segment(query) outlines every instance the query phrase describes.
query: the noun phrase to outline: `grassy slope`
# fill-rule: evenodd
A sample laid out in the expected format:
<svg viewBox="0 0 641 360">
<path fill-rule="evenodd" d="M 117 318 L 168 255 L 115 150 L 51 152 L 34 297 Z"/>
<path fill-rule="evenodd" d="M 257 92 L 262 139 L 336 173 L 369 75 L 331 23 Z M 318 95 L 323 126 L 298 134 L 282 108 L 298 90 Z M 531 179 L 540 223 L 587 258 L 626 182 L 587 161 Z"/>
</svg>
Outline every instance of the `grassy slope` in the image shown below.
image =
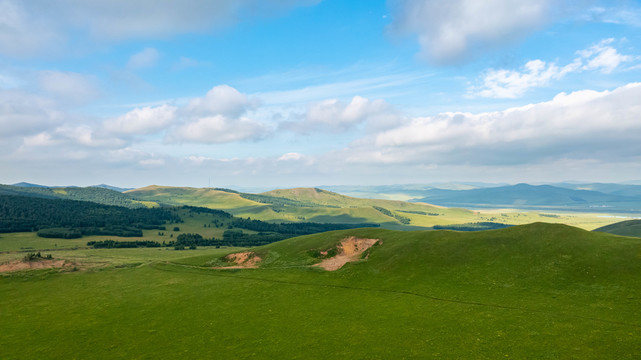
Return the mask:
<svg viewBox="0 0 641 360">
<path fill-rule="evenodd" d="M 628 220 L 608 225 L 592 230 L 598 232 L 602 232 L 619 235 L 626 236 L 641 237 L 641 220 Z"/>
<path fill-rule="evenodd" d="M 206 238 L 222 238 L 224 231 L 228 228 L 225 226 L 217 228 L 213 226 L 206 228 L 202 225 L 211 224 L 212 220 L 219 218 L 211 214 L 191 214 L 187 211 L 182 210 L 179 214 L 185 223 L 172 223 L 165 225 L 167 230 L 143 230 L 143 237 L 138 237 L 88 236 L 78 239 L 58 239 L 38 237 L 35 232 L 15 233 L 8 233 L 0 234 L 0 263 L 21 259 L 25 252 L 46 249 L 46 253 L 50 253 L 57 258 L 63 258 L 84 263 L 104 263 L 104 259 L 96 255 L 96 250 L 73 250 L 85 248 L 88 241 L 115 240 L 125 241 L 148 240 L 161 242 L 173 240 L 181 233 L 197 233 Z M 131 253 L 139 253 L 143 256 L 145 249 L 132 249 Z M 107 254 L 99 249 L 97 254 Z M 173 231 L 173 227 L 179 227 L 179 231 Z M 255 233 L 250 230 L 242 230 L 248 233 Z M 118 249 L 114 249 L 114 254 L 119 254 Z"/>
<path fill-rule="evenodd" d="M 154 207 L 159 205 L 157 203 L 148 201 L 140 201 L 133 199 L 128 195 L 120 192 L 105 188 L 97 187 L 59 187 L 55 188 L 39 187 L 27 187 L 4 185 L 0 185 L 0 194 L 50 198 L 56 198 L 72 200 L 88 201 L 108 205 L 122 206 L 131 208 L 140 207 Z"/>
<path fill-rule="evenodd" d="M 256 249 L 267 258 L 263 269 L 235 271 L 214 270 L 180 265 L 204 263 L 220 255 L 206 254 L 172 263 L 158 262 L 146 267 L 60 274 L 16 275 L 0 279 L 0 290 L 12 296 L 1 297 L 0 348 L 5 359 L 32 358 L 181 358 L 473 358 L 478 359 L 519 358 L 559 359 L 564 358 L 604 358 L 633 359 L 638 354 L 641 287 L 637 279 L 641 276 L 641 240 L 585 231 L 561 225 L 535 224 L 506 229 L 474 233 L 442 232 L 401 232 L 378 229 L 362 229 L 318 234 L 287 240 Z M 382 239 L 383 244 L 372 249 L 369 260 L 349 265 L 334 273 L 300 266 L 314 261 L 306 255 L 310 248 L 327 248 L 349 235 Z"/>
<path fill-rule="evenodd" d="M 410 230 L 437 225 L 458 224 L 471 222 L 492 221 L 518 225 L 539 221 L 545 221 L 568 224 L 590 230 L 614 222 L 613 218 L 599 217 L 600 214 L 572 213 L 558 213 L 552 217 L 543 216 L 538 212 L 523 212 L 512 210 L 472 211 L 462 209 L 437 207 L 427 204 L 388 200 L 355 198 L 327 191 L 310 188 L 303 188 L 276 190 L 261 194 L 277 198 L 284 198 L 314 205 L 310 207 L 290 206 L 276 206 L 252 201 L 244 198 L 238 193 L 207 189 L 150 186 L 127 192 L 141 199 L 170 204 L 201 206 L 225 210 L 238 216 L 249 217 L 266 221 L 299 221 L 353 223 L 374 222 L 383 224 L 385 228 Z M 411 220 L 410 226 L 402 225 L 398 221 L 375 210 L 373 206 L 383 207 Z M 433 216 L 406 212 L 409 211 L 440 214 Z"/>
<path fill-rule="evenodd" d="M 142 188 L 124 192 L 141 199 L 152 199 L 158 202 L 171 205 L 181 205 L 200 206 L 219 209 L 232 209 L 245 207 L 258 206 L 263 205 L 243 198 L 239 194 L 211 189 L 199 188 L 160 186 L 153 185 Z"/>
<path fill-rule="evenodd" d="M 277 190 L 262 194 L 278 198 L 283 198 L 295 200 L 313 205 L 309 207 L 292 206 L 278 207 L 245 199 L 236 193 L 210 189 L 182 188 L 170 187 L 151 186 L 126 192 L 141 199 L 156 201 L 169 204 L 185 204 L 226 210 L 238 216 L 248 216 L 262 220 L 329 222 L 350 223 L 377 222 L 392 227 L 401 227 L 399 223 L 393 218 L 376 211 L 372 206 L 380 206 L 393 211 L 400 210 L 420 211 L 434 213 L 439 213 L 441 217 L 401 213 L 400 214 L 413 220 L 412 225 L 421 226 L 431 226 L 437 224 L 472 221 L 475 217 L 475 213 L 464 209 L 446 209 L 425 204 L 411 203 L 399 201 L 354 198 L 322 190 L 302 188 L 286 190 Z"/>
</svg>

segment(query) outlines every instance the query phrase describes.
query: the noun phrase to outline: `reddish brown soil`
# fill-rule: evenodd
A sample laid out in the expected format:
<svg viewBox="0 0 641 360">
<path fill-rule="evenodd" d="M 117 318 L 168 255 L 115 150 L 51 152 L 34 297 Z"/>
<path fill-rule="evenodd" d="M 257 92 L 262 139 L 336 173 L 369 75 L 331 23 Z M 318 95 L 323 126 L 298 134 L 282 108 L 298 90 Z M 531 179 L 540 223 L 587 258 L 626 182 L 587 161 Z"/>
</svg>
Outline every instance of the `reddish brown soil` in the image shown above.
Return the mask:
<svg viewBox="0 0 641 360">
<path fill-rule="evenodd" d="M 253 252 L 244 252 L 229 254 L 224 258 L 229 262 L 235 264 L 230 266 L 220 267 L 216 267 L 214 268 L 221 269 L 249 268 L 257 268 L 259 263 L 262 259 Z"/>
<path fill-rule="evenodd" d="M 22 261 L 18 260 L 3 264 L 0 264 L 0 272 L 11 272 L 16 271 L 37 269 L 60 268 L 67 268 L 73 266 L 73 264 L 64 260 L 51 260 L 29 261 Z"/>
<path fill-rule="evenodd" d="M 334 271 L 339 269 L 347 263 L 360 260 L 363 253 L 372 246 L 381 241 L 377 239 L 368 239 L 352 237 L 348 237 L 340 242 L 341 243 L 337 246 L 338 252 L 337 256 L 325 259 L 314 266 L 319 266 L 328 271 Z"/>
</svg>

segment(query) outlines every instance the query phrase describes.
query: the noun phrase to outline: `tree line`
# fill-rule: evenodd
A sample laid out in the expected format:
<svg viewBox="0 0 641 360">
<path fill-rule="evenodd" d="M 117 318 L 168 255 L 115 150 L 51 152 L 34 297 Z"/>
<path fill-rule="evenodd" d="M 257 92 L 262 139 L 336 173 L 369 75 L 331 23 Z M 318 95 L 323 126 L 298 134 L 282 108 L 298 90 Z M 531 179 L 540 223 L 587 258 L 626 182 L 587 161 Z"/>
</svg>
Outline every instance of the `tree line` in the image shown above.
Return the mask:
<svg viewBox="0 0 641 360">
<path fill-rule="evenodd" d="M 377 206 L 373 206 L 374 209 L 387 216 L 392 217 L 399 221 L 400 223 L 405 224 L 410 224 L 410 219 L 406 217 L 399 214 L 393 212 L 385 208 Z"/>
<path fill-rule="evenodd" d="M 60 199 L 52 199 L 10 195 L 0 195 L 0 233 L 37 231 L 42 229 L 57 228 L 76 229 L 86 235 L 111 235 L 117 232 L 122 233 L 132 229 L 140 229 L 159 228 L 167 222 L 178 222 L 182 221 L 178 215 L 169 209 L 161 208 L 139 208 L 133 209 L 117 206 L 106 205 L 83 201 Z"/>
<path fill-rule="evenodd" d="M 11 195 L 57 199 L 61 199 L 85 201 L 108 205 L 121 206 L 131 208 L 142 208 L 146 206 L 136 201 L 130 195 L 121 193 L 110 189 L 95 187 L 59 187 L 55 188 L 43 187 L 23 187 L 8 185 L 0 185 L 0 195 Z"/>
<path fill-rule="evenodd" d="M 256 220 L 234 217 L 232 221 L 232 227 L 241 228 L 261 232 L 273 232 L 295 236 L 304 235 L 322 232 L 367 227 L 379 227 L 379 224 L 369 223 L 346 224 L 326 223 L 301 222 L 297 223 L 270 223 L 258 220 Z"/>
<path fill-rule="evenodd" d="M 435 230 L 444 230 L 467 231 L 477 231 L 497 229 L 507 228 L 513 226 L 507 224 L 491 222 L 478 222 L 474 223 L 459 224 L 443 225 L 434 225 L 433 228 Z"/>
</svg>

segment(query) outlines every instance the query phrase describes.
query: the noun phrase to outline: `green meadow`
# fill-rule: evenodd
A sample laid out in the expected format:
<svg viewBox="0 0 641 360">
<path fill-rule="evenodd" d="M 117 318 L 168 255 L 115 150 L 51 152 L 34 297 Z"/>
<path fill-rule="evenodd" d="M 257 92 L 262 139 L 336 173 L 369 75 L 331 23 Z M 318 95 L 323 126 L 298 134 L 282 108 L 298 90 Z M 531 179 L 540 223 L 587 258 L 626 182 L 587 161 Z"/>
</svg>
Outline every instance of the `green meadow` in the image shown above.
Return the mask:
<svg viewBox="0 0 641 360">
<path fill-rule="evenodd" d="M 257 269 L 211 269 L 225 254 L 241 250 L 204 248 L 181 251 L 162 249 L 83 249 L 54 252 L 56 259 L 75 252 L 105 259 L 105 266 L 63 271 L 52 269 L 5 273 L 0 279 L 0 352 L 2 359 L 69 359 L 284 358 L 319 359 L 335 358 L 394 359 L 402 358 L 539 359 L 637 359 L 641 342 L 641 285 L 641 239 L 586 231 L 569 226 L 538 223 L 504 229 L 478 232 L 432 231 L 405 232 L 381 229 L 343 230 L 294 238 L 251 249 L 263 259 Z M 311 266 L 318 261 L 309 250 L 328 250 L 348 236 L 379 239 L 381 243 L 369 249 L 367 258 L 330 272 Z M 1 234 L 0 243 L 8 241 L 14 234 Z"/>
<path fill-rule="evenodd" d="M 384 228 L 396 230 L 414 230 L 427 229 L 437 225 L 444 225 L 483 222 L 496 222 L 514 225 L 518 225 L 541 221 L 566 224 L 589 230 L 611 224 L 618 220 L 605 213 L 594 213 L 563 211 L 535 211 L 514 209 L 472 210 L 441 207 L 423 203 L 411 203 L 406 201 L 357 198 L 315 188 L 300 188 L 270 191 L 262 194 L 245 194 L 223 189 L 152 186 L 125 192 L 130 196 L 143 201 L 166 204 L 200 206 L 215 209 L 222 209 L 237 216 L 274 222 L 299 222 L 304 221 L 354 224 L 368 222 L 381 224 Z M 389 211 L 392 216 L 378 211 L 376 207 Z M 407 223 L 400 222 L 398 218 L 407 218 Z"/>
</svg>

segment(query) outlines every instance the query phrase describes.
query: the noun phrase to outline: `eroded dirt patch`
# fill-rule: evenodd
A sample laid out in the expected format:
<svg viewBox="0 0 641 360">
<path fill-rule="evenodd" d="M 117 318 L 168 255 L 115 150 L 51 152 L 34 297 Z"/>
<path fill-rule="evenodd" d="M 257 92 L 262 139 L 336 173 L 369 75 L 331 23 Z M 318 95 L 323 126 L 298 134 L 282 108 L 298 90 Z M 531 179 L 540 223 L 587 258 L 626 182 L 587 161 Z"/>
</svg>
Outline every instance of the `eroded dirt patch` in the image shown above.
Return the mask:
<svg viewBox="0 0 641 360">
<path fill-rule="evenodd" d="M 328 271 L 334 271 L 339 269 L 349 262 L 357 261 L 361 259 L 363 253 L 376 244 L 382 242 L 378 239 L 373 239 L 357 238 L 352 236 L 344 239 L 337 245 L 337 255 L 323 260 L 318 264 L 313 266 L 319 266 Z M 326 255 L 328 251 L 324 251 L 320 254 Z"/>
<path fill-rule="evenodd" d="M 263 260 L 253 252 L 246 251 L 248 252 L 243 252 L 230 254 L 224 257 L 224 260 L 234 265 L 219 267 L 214 268 L 221 269 L 249 268 L 257 268 L 259 262 Z"/>
<path fill-rule="evenodd" d="M 24 261 L 18 260 L 3 264 L 0 264 L 0 272 L 9 272 L 25 270 L 41 269 L 58 268 L 68 268 L 73 267 L 72 263 L 65 260 L 51 260 L 29 261 Z"/>
</svg>

